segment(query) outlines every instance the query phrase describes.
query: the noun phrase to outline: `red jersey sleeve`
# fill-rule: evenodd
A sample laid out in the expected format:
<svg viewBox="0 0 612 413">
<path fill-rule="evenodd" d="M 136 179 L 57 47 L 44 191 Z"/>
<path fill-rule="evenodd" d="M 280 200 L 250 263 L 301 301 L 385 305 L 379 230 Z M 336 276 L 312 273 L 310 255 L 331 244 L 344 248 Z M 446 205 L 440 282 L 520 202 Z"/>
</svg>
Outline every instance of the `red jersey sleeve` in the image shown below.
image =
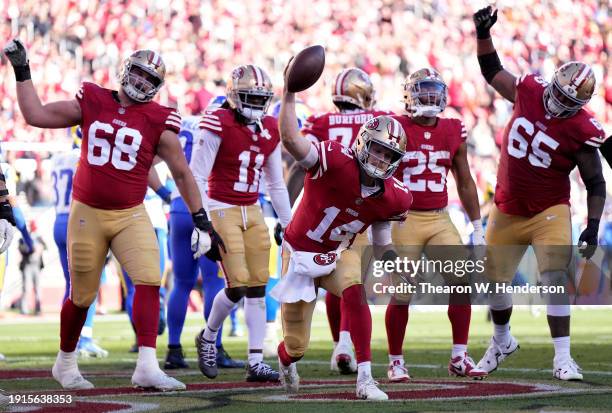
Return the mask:
<svg viewBox="0 0 612 413">
<path fill-rule="evenodd" d="M 606 140 L 605 132 L 603 127 L 590 113 L 586 112 L 584 117 L 581 121 L 581 125 L 579 129 L 580 133 L 577 137 L 580 144 L 585 144 L 595 148 L 599 148 Z"/>
<path fill-rule="evenodd" d="M 180 130 L 182 118 L 178 110 L 167 108 L 167 114 L 164 123 L 164 130 L 169 130 L 173 132 L 178 134 Z"/>
<path fill-rule="evenodd" d="M 308 137 L 310 135 L 316 138 L 320 142 L 328 139 L 329 137 L 325 135 L 328 129 L 325 124 L 327 123 L 325 115 L 310 115 L 307 119 L 301 132 L 304 136 Z M 315 141 L 311 139 L 311 141 Z"/>
<path fill-rule="evenodd" d="M 327 140 L 313 144 L 317 150 L 318 162 L 306 171 L 311 179 L 317 179 L 325 175 L 329 171 L 333 169 L 345 159 L 353 159 L 353 154 L 351 149 L 347 148 L 335 141 Z"/>
<path fill-rule="evenodd" d="M 81 86 L 75 95 L 75 97 L 79 104 L 81 108 L 83 114 L 88 111 L 89 107 L 95 107 L 97 99 L 96 94 L 100 87 L 94 83 L 88 82 L 82 82 Z"/>
</svg>

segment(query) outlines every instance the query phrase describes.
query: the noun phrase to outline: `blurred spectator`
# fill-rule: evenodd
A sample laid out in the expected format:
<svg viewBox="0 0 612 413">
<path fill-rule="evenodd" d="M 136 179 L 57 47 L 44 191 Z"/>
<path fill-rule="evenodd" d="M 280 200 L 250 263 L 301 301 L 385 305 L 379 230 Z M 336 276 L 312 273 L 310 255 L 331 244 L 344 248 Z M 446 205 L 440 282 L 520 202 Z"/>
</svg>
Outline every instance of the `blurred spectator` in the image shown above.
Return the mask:
<svg viewBox="0 0 612 413">
<path fill-rule="evenodd" d="M 44 267 L 43 258 L 43 254 L 47 247 L 41 236 L 37 233 L 37 229 L 35 221 L 30 221 L 30 230 L 33 241 L 33 247 L 29 247 L 22 237 L 19 241 L 19 251 L 21 254 L 20 270 L 22 274 L 22 294 L 19 303 L 20 314 L 30 314 L 29 307 L 31 301 L 31 292 L 34 296 L 34 315 L 39 315 L 41 311 L 40 280 L 39 281 L 40 272 Z"/>
</svg>

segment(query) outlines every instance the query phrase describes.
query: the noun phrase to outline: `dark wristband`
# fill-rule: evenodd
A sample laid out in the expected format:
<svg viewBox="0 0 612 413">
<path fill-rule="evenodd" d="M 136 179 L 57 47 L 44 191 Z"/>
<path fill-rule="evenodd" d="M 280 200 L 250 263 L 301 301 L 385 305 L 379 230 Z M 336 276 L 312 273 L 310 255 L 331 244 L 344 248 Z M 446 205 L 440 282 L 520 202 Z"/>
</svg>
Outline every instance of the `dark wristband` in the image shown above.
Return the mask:
<svg viewBox="0 0 612 413">
<path fill-rule="evenodd" d="M 27 65 L 19 66 L 14 66 L 13 68 L 15 73 L 16 81 L 20 82 L 32 79 L 31 78 L 31 74 L 29 64 L 25 64 Z"/>
<path fill-rule="evenodd" d="M 193 222 L 195 227 L 201 230 L 209 232 L 212 231 L 212 225 L 209 220 L 204 208 L 202 208 L 192 215 Z"/>
<path fill-rule="evenodd" d="M 9 194 L 9 193 L 8 189 L 0 189 L 0 196 L 8 196 Z"/>
<path fill-rule="evenodd" d="M 486 81 L 490 84 L 497 73 L 503 70 L 503 67 L 496 51 L 494 52 L 478 56 L 478 60 L 482 75 L 485 77 Z"/>
<path fill-rule="evenodd" d="M 16 226 L 16 222 L 14 216 L 11 205 L 8 201 L 3 201 L 5 202 L 0 202 L 0 219 L 5 219 L 14 226 Z"/>
</svg>

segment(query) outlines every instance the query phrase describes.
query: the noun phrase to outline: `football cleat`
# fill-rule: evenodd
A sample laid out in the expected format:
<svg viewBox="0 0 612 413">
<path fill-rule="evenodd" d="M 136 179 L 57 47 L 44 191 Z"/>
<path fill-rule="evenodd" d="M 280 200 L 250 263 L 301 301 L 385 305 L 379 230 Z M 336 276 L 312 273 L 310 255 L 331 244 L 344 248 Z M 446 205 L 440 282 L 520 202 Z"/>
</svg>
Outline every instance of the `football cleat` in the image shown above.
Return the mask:
<svg viewBox="0 0 612 413">
<path fill-rule="evenodd" d="M 490 344 L 483 357 L 478 363 L 476 367 L 480 370 L 483 370 L 490 374 L 491 372 L 495 371 L 501 362 L 521 348 L 520 347 L 516 339 L 512 335 L 507 345 L 499 345 L 493 336 L 491 339 Z"/>
<path fill-rule="evenodd" d="M 167 354 L 164 365 L 164 370 L 175 369 L 182 369 L 189 368 L 189 365 L 186 363 L 184 353 L 182 347 L 177 348 L 168 348 Z"/>
<path fill-rule="evenodd" d="M 296 363 L 292 363 L 288 366 L 284 366 L 279 358 L 279 379 L 281 383 L 285 390 L 289 393 L 297 393 L 299 389 L 300 378 L 297 371 L 297 367 Z"/>
<path fill-rule="evenodd" d="M 381 401 L 388 400 L 388 395 L 378 388 L 379 383 L 375 381 L 372 377 L 365 378 L 367 379 L 357 381 L 356 396 L 359 399 L 375 401 Z"/>
<path fill-rule="evenodd" d="M 232 359 L 225 349 L 221 346 L 221 347 L 217 348 L 217 352 L 216 361 L 218 368 L 245 368 L 245 364 L 243 361 L 237 360 Z"/>
<path fill-rule="evenodd" d="M 479 380 L 483 379 L 488 375 L 487 371 L 478 368 L 472 358 L 468 356 L 467 352 L 462 355 L 457 356 L 453 358 L 449 361 L 448 368 L 449 375 L 453 376 L 464 377 L 468 377 Z"/>
<path fill-rule="evenodd" d="M 273 369 L 267 364 L 263 362 L 260 362 L 252 366 L 250 364 L 247 368 L 246 379 L 247 382 L 279 382 L 279 373 Z"/>
<path fill-rule="evenodd" d="M 134 387 L 146 389 L 155 389 L 161 391 L 172 391 L 185 390 L 187 385 L 169 376 L 160 369 L 159 366 L 156 365 L 151 368 L 136 368 L 133 374 L 131 381 Z"/>
<path fill-rule="evenodd" d="M 395 360 L 389 364 L 387 374 L 388 380 L 393 383 L 407 382 L 411 379 L 405 366 L 404 362 L 401 360 Z"/>
<path fill-rule="evenodd" d="M 553 377 L 559 380 L 568 381 L 582 381 L 583 379 L 582 370 L 577 364 L 571 357 L 565 357 L 561 359 L 554 358 L 553 366 L 554 364 L 553 373 Z"/>
<path fill-rule="evenodd" d="M 99 358 L 104 358 L 108 357 L 108 351 L 107 351 L 96 344 L 91 338 L 80 337 L 77 347 L 77 350 L 79 357 L 84 358 L 94 357 Z"/>
<path fill-rule="evenodd" d="M 352 347 L 349 345 L 341 343 L 338 343 L 334 349 L 332 354 L 330 363 L 330 367 L 332 371 L 338 371 L 342 374 L 353 374 L 357 372 L 357 365 L 355 356 Z"/>
<path fill-rule="evenodd" d="M 139 351 L 139 347 L 137 343 L 134 343 L 130 348 L 128 351 L 130 353 L 138 353 Z"/>
<path fill-rule="evenodd" d="M 218 370 L 216 361 L 217 357 L 217 351 L 215 342 L 211 342 L 203 338 L 204 329 L 195 338 L 195 344 L 198 356 L 198 365 L 201 372 L 208 378 L 213 379 L 218 375 Z"/>
<path fill-rule="evenodd" d="M 77 353 L 75 352 L 69 357 L 62 357 L 61 353 L 59 353 L 52 368 L 52 376 L 63 388 L 68 390 L 87 389 L 94 388 L 94 385 L 83 377 L 79 371 L 77 363 Z"/>
<path fill-rule="evenodd" d="M 4 361 L 5 360 L 5 356 L 1 353 L 0 354 L 0 361 Z"/>
</svg>

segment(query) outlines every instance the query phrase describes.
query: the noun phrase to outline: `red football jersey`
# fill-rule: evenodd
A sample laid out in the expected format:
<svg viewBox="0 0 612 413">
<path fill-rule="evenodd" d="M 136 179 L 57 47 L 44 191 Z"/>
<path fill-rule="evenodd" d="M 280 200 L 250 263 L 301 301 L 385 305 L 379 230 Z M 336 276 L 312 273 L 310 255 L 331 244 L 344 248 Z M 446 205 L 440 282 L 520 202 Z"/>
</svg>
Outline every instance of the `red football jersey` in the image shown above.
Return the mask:
<svg viewBox="0 0 612 413">
<path fill-rule="evenodd" d="M 262 118 L 263 131 L 254 132 L 247 126 L 238 122 L 233 111 L 229 109 L 218 109 L 201 115 L 200 128 L 213 133 L 221 138 L 221 143 L 210 175 L 208 179 L 208 196 L 212 199 L 233 205 L 251 205 L 257 202 L 262 168 L 269 156 L 280 143 L 280 138 L 276 119 L 268 115 Z"/>
<path fill-rule="evenodd" d="M 308 118 L 301 133 L 305 136 L 311 135 L 315 137 L 314 141 L 322 142 L 327 140 L 336 141 L 347 147 L 351 147 L 358 134 L 360 127 L 374 117 L 382 115 L 391 115 L 391 112 L 383 111 L 351 111 L 350 113 L 332 112 L 319 115 L 313 115 Z"/>
<path fill-rule="evenodd" d="M 73 183 L 73 198 L 92 207 L 102 209 L 124 209 L 136 206 L 143 202 L 147 188 L 147 179 L 161 134 L 166 130 L 178 133 L 181 121 L 180 115 L 173 109 L 151 102 L 135 104 L 124 108 L 114 99 L 112 90 L 103 88 L 93 83 L 84 82 L 76 95 L 82 114 L 81 126 L 82 132 L 82 143 L 80 159 Z"/>
<path fill-rule="evenodd" d="M 324 141 L 316 145 L 320 161 L 307 172 L 302 198 L 285 233 L 285 239 L 295 250 L 322 253 L 350 247 L 357 233 L 362 233 L 374 222 L 395 219 L 402 220 L 412 201 L 411 193 L 400 181 L 393 177 L 384 181 L 384 191 L 378 196 L 362 198 L 360 178 L 360 168 L 355 155 L 352 150 L 334 141 Z"/>
<path fill-rule="evenodd" d="M 468 136 L 463 122 L 458 119 L 439 118 L 434 126 L 425 126 L 417 124 L 411 117 L 403 115 L 393 117 L 401 123 L 407 136 L 407 142 L 406 153 L 400 165 L 395 173 L 396 177 L 404 182 L 411 192 L 413 196 L 412 210 L 428 210 L 444 208 L 448 203 L 448 197 L 446 179 L 449 170 L 452 166 L 454 156 L 459 147 Z"/>
<path fill-rule="evenodd" d="M 569 175 L 576 165 L 575 154 L 585 145 L 598 148 L 605 139 L 604 130 L 588 111 L 582 109 L 575 115 L 569 118 L 555 118 L 546 114 L 543 102 L 543 94 L 547 82 L 536 75 L 526 75 L 517 79 L 515 103 L 512 116 L 504 131 L 495 197 L 495 203 L 502 212 L 513 215 L 532 216 L 552 206 L 559 204 L 569 204 L 570 194 L 570 184 Z"/>
</svg>

